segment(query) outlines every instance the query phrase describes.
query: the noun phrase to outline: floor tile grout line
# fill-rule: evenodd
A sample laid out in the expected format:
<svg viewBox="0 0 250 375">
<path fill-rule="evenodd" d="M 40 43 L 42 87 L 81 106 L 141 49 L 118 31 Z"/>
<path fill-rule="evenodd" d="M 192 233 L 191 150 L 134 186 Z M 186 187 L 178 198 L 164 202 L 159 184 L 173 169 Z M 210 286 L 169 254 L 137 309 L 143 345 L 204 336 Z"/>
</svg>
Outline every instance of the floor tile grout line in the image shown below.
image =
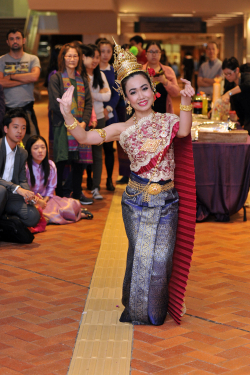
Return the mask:
<svg viewBox="0 0 250 375">
<path fill-rule="evenodd" d="M 57 280 L 66 282 L 67 283 L 75 285 L 86 288 L 90 289 L 90 284 L 87 286 L 62 279 L 49 275 L 44 274 L 36 271 L 34 271 L 20 267 L 19 267 L 12 265 L 0 262 L 0 265 L 3 265 L 8 266 L 13 268 L 22 270 L 39 275 L 50 278 Z"/>
<path fill-rule="evenodd" d="M 249 333 L 250 333 L 250 331 L 248 330 L 243 329 L 239 327 L 235 327 L 224 323 L 214 321 L 214 320 L 209 319 L 205 318 L 190 314 L 186 313 L 185 315 L 198 319 L 212 323 L 219 325 L 225 326 L 226 327 L 230 327 L 234 329 L 235 329 Z"/>
</svg>

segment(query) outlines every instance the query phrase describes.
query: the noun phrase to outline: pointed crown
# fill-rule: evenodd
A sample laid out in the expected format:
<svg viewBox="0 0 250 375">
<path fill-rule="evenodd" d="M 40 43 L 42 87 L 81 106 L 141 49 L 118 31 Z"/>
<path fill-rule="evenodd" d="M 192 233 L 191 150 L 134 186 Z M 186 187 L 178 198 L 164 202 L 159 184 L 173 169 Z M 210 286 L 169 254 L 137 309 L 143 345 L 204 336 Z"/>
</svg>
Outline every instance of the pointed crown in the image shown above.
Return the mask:
<svg viewBox="0 0 250 375">
<path fill-rule="evenodd" d="M 119 85 L 123 79 L 133 73 L 138 71 L 142 71 L 142 65 L 137 62 L 137 58 L 129 51 L 127 51 L 122 48 L 116 42 L 113 37 L 113 39 L 115 44 L 114 51 L 114 62 L 113 66 L 115 71 L 117 74 L 117 79 L 116 81 Z"/>
</svg>

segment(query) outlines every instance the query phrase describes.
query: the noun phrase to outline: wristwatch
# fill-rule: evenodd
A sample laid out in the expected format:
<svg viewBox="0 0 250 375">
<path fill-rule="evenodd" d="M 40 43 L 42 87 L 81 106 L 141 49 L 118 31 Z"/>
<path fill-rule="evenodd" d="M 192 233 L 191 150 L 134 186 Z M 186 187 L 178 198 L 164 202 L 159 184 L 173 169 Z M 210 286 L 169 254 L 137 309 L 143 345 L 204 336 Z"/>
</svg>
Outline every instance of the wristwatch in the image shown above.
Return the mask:
<svg viewBox="0 0 250 375">
<path fill-rule="evenodd" d="M 230 98 L 232 95 L 232 91 L 230 89 L 229 94 Z"/>
</svg>

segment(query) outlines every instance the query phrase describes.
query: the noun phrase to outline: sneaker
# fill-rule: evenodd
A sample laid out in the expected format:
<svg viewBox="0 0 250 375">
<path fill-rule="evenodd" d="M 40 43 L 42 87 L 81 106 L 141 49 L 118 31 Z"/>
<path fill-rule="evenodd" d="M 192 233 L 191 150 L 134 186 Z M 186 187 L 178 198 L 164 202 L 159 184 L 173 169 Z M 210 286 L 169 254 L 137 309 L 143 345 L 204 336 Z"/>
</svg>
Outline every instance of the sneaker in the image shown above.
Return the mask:
<svg viewBox="0 0 250 375">
<path fill-rule="evenodd" d="M 81 204 L 84 205 L 89 205 L 93 204 L 93 200 L 89 198 L 87 198 L 82 192 L 80 199 L 79 199 Z"/>
<path fill-rule="evenodd" d="M 100 189 L 96 188 L 95 189 L 91 191 L 92 195 L 94 199 L 99 200 L 103 199 L 103 196 L 100 195 L 99 190 Z"/>
</svg>

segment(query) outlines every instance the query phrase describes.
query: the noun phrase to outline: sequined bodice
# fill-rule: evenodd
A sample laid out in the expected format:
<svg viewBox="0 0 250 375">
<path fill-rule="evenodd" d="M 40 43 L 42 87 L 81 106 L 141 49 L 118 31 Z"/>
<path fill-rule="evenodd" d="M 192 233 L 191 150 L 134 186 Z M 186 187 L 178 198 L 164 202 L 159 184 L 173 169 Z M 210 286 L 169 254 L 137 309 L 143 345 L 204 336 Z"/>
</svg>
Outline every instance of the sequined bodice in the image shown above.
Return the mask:
<svg viewBox="0 0 250 375">
<path fill-rule="evenodd" d="M 157 157 L 163 148 L 168 148 L 167 152 L 154 174 L 152 181 L 156 182 L 162 180 L 174 179 L 174 170 L 175 166 L 174 159 L 174 148 L 171 141 L 173 137 L 173 130 L 174 134 L 178 131 L 179 117 L 175 115 L 166 113 L 166 114 L 155 113 L 155 118 L 153 113 L 148 116 L 138 121 L 138 125 L 132 125 L 120 134 L 120 142 L 121 146 L 128 155 L 131 162 L 131 170 L 144 178 L 150 179 L 152 177 L 157 159 Z M 150 147 L 150 142 L 155 146 L 156 147 Z M 161 140 L 158 143 L 157 140 Z"/>
</svg>

